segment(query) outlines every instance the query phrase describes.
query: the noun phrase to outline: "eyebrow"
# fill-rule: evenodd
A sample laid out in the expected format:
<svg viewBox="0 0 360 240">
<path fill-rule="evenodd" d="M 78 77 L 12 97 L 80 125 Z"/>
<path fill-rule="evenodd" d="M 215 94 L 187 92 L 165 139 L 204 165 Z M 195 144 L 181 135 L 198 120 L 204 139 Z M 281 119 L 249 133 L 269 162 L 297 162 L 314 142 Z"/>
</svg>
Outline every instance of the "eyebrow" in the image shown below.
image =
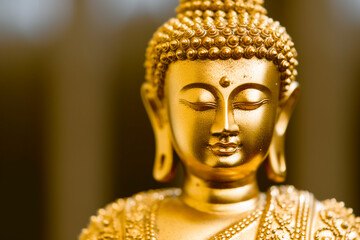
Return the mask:
<svg viewBox="0 0 360 240">
<path fill-rule="evenodd" d="M 180 90 L 181 92 L 186 91 L 190 89 L 196 88 L 200 88 L 205 89 L 209 91 L 215 95 L 215 96 L 218 95 L 218 90 L 213 86 L 209 84 L 203 83 L 193 83 L 189 84 L 185 86 Z"/>
<path fill-rule="evenodd" d="M 271 97 L 271 93 L 270 89 L 265 86 L 261 84 L 255 83 L 245 83 L 235 88 L 230 95 L 238 94 L 240 92 L 246 89 L 256 89 L 262 92 L 263 92 L 270 97 Z M 213 86 L 209 84 L 203 83 L 192 83 L 185 86 L 181 89 L 181 92 L 186 91 L 190 89 L 197 88 L 201 88 L 205 89 L 209 91 L 215 95 L 218 95 L 218 90 Z"/>
</svg>

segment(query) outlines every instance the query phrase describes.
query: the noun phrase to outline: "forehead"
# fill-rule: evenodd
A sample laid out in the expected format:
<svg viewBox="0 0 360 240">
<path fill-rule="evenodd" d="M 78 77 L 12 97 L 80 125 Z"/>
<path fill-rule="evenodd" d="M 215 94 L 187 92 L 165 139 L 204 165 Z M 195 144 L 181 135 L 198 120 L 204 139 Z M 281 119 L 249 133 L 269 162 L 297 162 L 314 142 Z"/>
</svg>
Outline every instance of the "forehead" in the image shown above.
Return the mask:
<svg viewBox="0 0 360 240">
<path fill-rule="evenodd" d="M 273 91 L 279 90 L 280 78 L 280 74 L 276 66 L 272 62 L 262 59 L 253 58 L 251 59 L 245 59 L 235 60 L 231 59 L 227 60 L 214 60 L 180 61 L 170 64 L 165 81 L 165 85 L 171 85 L 171 88 L 181 88 L 189 84 L 196 83 L 202 83 L 209 84 L 223 91 L 231 91 L 231 89 L 243 84 L 254 83 L 266 86 L 268 88 Z M 227 87 L 222 87 L 221 80 L 223 77 L 227 77 L 231 84 Z"/>
</svg>

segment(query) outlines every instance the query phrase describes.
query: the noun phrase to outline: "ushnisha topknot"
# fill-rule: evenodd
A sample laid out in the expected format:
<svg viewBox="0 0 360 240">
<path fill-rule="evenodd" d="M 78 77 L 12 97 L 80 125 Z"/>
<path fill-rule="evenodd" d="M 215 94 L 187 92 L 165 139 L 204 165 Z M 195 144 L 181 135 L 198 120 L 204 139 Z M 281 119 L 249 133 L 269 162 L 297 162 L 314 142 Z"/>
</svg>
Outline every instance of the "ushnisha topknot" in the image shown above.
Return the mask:
<svg viewBox="0 0 360 240">
<path fill-rule="evenodd" d="M 295 80 L 297 74 L 296 67 L 299 63 L 296 59 L 297 55 L 294 44 L 284 28 L 276 21 L 266 16 L 267 11 L 263 6 L 263 0 L 180 0 L 180 4 L 177 10 L 177 17 L 171 19 L 157 30 L 149 43 L 146 54 L 146 80 L 157 86 L 157 93 L 160 99 L 164 97 L 164 83 L 166 72 L 170 63 L 180 60 L 201 60 L 208 59 L 215 60 L 220 59 L 225 60 L 230 58 L 236 60 L 242 58 L 249 59 L 255 57 L 273 62 L 278 68 L 281 74 L 281 98 L 288 89 L 291 82 Z"/>
</svg>

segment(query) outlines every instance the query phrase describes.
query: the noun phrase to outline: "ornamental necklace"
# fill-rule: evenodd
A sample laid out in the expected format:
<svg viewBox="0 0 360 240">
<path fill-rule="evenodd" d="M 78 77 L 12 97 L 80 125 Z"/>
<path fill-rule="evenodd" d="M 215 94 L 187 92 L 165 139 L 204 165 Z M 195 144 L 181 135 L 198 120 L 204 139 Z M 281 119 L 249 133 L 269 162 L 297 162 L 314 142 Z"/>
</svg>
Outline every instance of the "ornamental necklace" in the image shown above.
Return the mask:
<svg viewBox="0 0 360 240">
<path fill-rule="evenodd" d="M 210 238 L 209 240 L 229 240 L 233 237 L 238 234 L 254 222 L 258 220 L 262 216 L 264 209 L 265 202 L 263 198 L 260 198 L 259 202 L 260 207 L 258 206 L 252 213 L 226 228 Z M 158 240 L 158 229 L 156 226 L 156 214 L 160 204 L 162 200 L 158 199 L 152 205 L 151 209 L 145 217 L 145 240 Z"/>
</svg>

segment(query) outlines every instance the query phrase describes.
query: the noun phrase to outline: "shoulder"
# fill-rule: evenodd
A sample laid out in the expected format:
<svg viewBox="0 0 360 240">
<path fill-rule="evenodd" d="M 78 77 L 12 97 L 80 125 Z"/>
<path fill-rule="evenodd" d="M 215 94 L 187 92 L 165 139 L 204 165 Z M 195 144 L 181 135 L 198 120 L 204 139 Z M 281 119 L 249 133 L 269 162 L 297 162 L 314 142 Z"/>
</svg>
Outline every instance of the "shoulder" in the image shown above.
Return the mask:
<svg viewBox="0 0 360 240">
<path fill-rule="evenodd" d="M 152 190 L 135 194 L 132 197 L 119 199 L 112 203 L 107 205 L 105 208 L 99 209 L 97 215 L 90 218 L 90 222 L 87 228 L 83 229 L 78 240 L 118 240 L 132 237 L 136 239 L 145 239 L 148 229 L 151 224 L 151 216 L 156 209 L 160 201 L 161 201 L 167 197 L 177 196 L 181 193 L 179 189 L 162 189 L 158 190 Z"/>
<path fill-rule="evenodd" d="M 87 228 L 83 229 L 80 235 L 79 240 L 94 240 L 107 239 L 112 240 L 121 239 L 120 237 L 122 234 L 120 224 L 121 226 L 121 222 L 122 216 L 127 199 L 118 199 L 118 200 L 108 205 L 104 208 L 99 209 L 96 216 L 91 216 L 89 224 Z"/>
<path fill-rule="evenodd" d="M 360 239 L 360 218 L 355 216 L 351 208 L 346 208 L 344 202 L 339 202 L 334 199 L 331 199 L 320 202 L 316 200 L 316 208 L 314 212 L 312 232 L 313 239 L 350 239 Z"/>
<path fill-rule="evenodd" d="M 314 198 L 313 194 L 307 191 L 301 191 L 296 189 L 292 186 L 273 186 L 268 192 L 268 203 L 265 212 L 271 217 L 268 219 L 273 219 L 272 223 L 273 235 L 284 236 L 293 239 L 335 240 L 342 239 L 360 239 L 360 218 L 356 218 L 351 208 L 346 208 L 344 202 L 338 202 L 334 199 L 322 201 L 319 201 Z"/>
</svg>

